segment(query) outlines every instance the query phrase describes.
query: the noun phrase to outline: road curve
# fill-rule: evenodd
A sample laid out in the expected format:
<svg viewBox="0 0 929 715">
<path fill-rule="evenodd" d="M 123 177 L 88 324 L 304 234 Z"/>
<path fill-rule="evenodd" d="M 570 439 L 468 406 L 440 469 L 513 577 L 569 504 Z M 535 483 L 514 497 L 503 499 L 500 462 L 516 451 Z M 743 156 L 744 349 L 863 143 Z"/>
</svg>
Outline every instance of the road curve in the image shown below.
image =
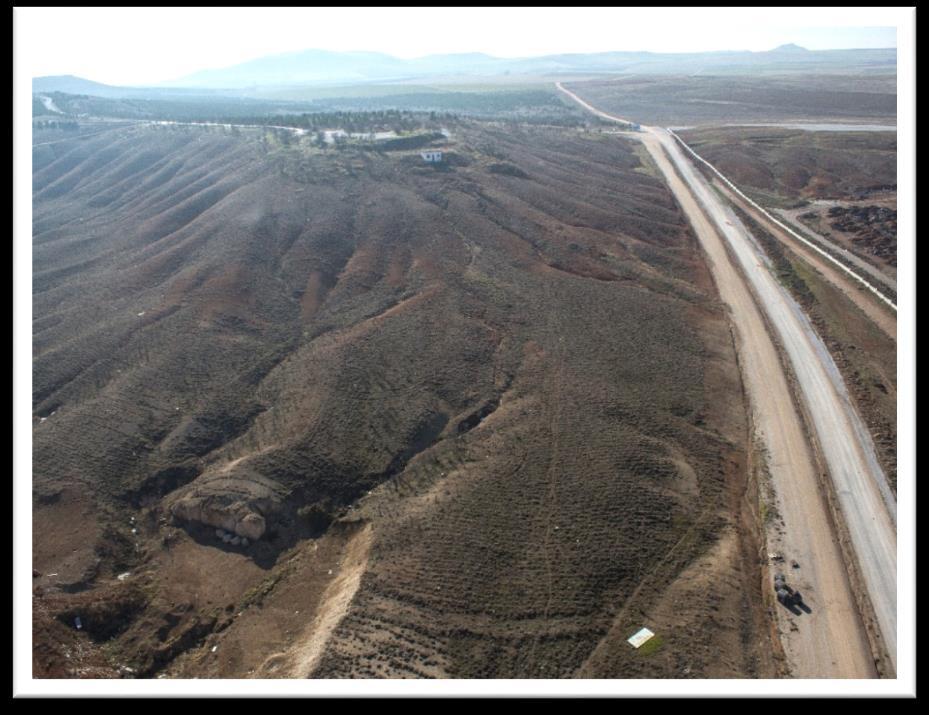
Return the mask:
<svg viewBox="0 0 929 715">
<path fill-rule="evenodd" d="M 797 219 L 795 215 L 810 211 L 810 206 L 797 209 L 775 209 L 774 213 L 798 232 L 804 232 L 811 236 L 818 242 L 829 250 L 841 255 L 844 259 L 858 267 L 861 271 L 870 275 L 875 281 L 888 287 L 895 293 L 897 292 L 897 284 L 895 279 L 885 271 L 880 269 L 864 260 L 835 241 L 817 232 Z M 838 201 L 832 205 L 840 205 Z M 819 204 L 822 200 L 814 202 Z"/>
<path fill-rule="evenodd" d="M 728 304 L 741 338 L 746 382 L 753 399 L 753 412 L 769 452 L 769 467 L 780 498 L 788 538 L 792 527 L 807 531 L 817 544 L 811 555 L 818 560 L 827 582 L 817 582 L 816 587 L 833 589 L 824 599 L 825 610 L 841 609 L 844 623 L 825 628 L 830 638 L 845 637 L 860 641 L 860 623 L 845 611 L 848 605 L 847 594 L 836 578 L 836 548 L 819 534 L 809 533 L 809 524 L 798 523 L 806 505 L 817 513 L 818 489 L 809 479 L 807 460 L 794 458 L 796 417 L 770 407 L 784 398 L 783 369 L 770 364 L 769 338 L 760 336 L 753 313 L 744 303 L 745 281 L 730 275 L 729 257 L 720 252 L 719 237 L 723 237 L 783 348 L 798 383 L 798 391 L 825 461 L 887 652 L 895 668 L 896 660 L 896 503 L 878 463 L 871 438 L 849 400 L 845 385 L 830 355 L 801 310 L 774 277 L 763 251 L 730 209 L 726 207 L 684 155 L 676 140 L 665 130 L 645 127 L 637 135 L 649 150 L 693 224 L 710 260 L 721 296 Z M 841 677 L 869 677 L 862 674 L 860 655 L 838 654 L 848 656 L 844 666 L 834 663 Z M 630 122 L 598 110 L 559 84 L 558 88 L 593 113 L 610 120 Z M 829 651 L 821 639 L 811 638 L 801 647 Z M 765 374 L 758 374 L 759 365 L 751 363 L 753 357 L 764 361 Z M 814 663 L 798 654 L 798 659 L 815 668 Z M 798 482 L 806 486 L 797 492 Z M 715 226 L 707 226 L 707 216 Z"/>
<path fill-rule="evenodd" d="M 820 247 L 781 222 L 747 196 L 716 168 L 693 150 L 672 130 L 667 130 L 693 157 L 704 164 L 713 172 L 743 201 L 765 216 L 766 220 L 777 225 L 781 229 L 793 236 L 795 240 L 801 242 L 820 254 L 826 259 L 860 283 L 888 306 L 896 313 L 897 305 L 881 291 L 865 278 L 838 260 Z"/>
<path fill-rule="evenodd" d="M 840 290 L 853 303 L 881 330 L 896 342 L 896 313 L 877 300 L 872 293 L 862 290 L 860 284 L 844 272 L 837 270 L 833 264 L 825 260 L 817 252 L 809 250 L 806 245 L 794 239 L 792 234 L 782 230 L 779 225 L 769 221 L 766 215 L 758 211 L 750 204 L 744 201 L 725 184 L 718 180 L 713 183 L 730 201 L 744 211 L 764 229 L 813 267 L 830 283 Z"/>
</svg>

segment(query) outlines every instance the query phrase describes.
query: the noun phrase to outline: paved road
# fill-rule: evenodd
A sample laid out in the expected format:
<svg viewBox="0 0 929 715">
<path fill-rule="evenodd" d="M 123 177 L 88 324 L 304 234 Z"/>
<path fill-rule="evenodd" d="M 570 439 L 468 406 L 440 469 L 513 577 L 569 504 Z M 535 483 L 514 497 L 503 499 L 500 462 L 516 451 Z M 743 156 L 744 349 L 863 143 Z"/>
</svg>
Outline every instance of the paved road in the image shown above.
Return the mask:
<svg viewBox="0 0 929 715">
<path fill-rule="evenodd" d="M 672 127 L 675 131 L 680 130 L 723 127 L 744 127 L 748 128 L 755 127 L 768 127 L 818 132 L 896 132 L 897 127 L 893 125 L 871 124 L 825 123 L 733 123 L 729 124 L 707 124 L 700 126 L 692 126 Z"/>
<path fill-rule="evenodd" d="M 773 236 L 815 268 L 828 281 L 841 291 L 876 325 L 889 337 L 896 341 L 896 314 L 879 300 L 870 292 L 862 289 L 861 283 L 850 277 L 843 271 L 837 269 L 834 263 L 824 259 L 822 255 L 811 249 L 777 224 L 769 220 L 768 215 L 759 211 L 750 204 L 744 201 L 725 184 L 717 180 L 713 183 L 721 190 L 726 197 L 746 213 Z M 859 261 L 856 256 L 840 249 Z"/>
<path fill-rule="evenodd" d="M 702 205 L 710 214 L 740 263 L 784 348 L 799 383 L 801 396 L 811 417 L 823 456 L 828 466 L 851 539 L 888 649 L 895 663 L 896 643 L 896 502 L 876 458 L 871 438 L 850 401 L 843 381 L 828 351 L 816 334 L 806 317 L 769 270 L 759 270 L 759 249 L 746 230 L 731 220 L 732 216 L 685 157 L 679 145 L 666 133 L 661 143 Z M 661 129 L 654 132 L 661 138 Z"/>
<path fill-rule="evenodd" d="M 731 192 L 738 196 L 740 202 L 747 204 L 759 213 L 764 215 L 767 221 L 779 226 L 780 230 L 792 235 L 793 239 L 819 254 L 825 259 L 854 279 L 895 312 L 897 308 L 895 303 L 868 279 L 859 274 L 822 249 L 822 248 L 781 222 L 746 195 L 716 168 L 696 153 L 687 145 L 671 130 L 667 130 L 687 152 L 692 157 L 712 171 L 718 179 L 724 183 Z"/>
<path fill-rule="evenodd" d="M 806 439 L 773 344 L 747 287 L 745 277 L 780 342 L 799 384 L 799 391 L 833 481 L 834 487 L 891 662 L 896 663 L 896 555 L 895 502 L 876 459 L 871 439 L 850 402 L 838 370 L 804 314 L 775 279 L 759 246 L 688 160 L 674 138 L 665 130 L 645 127 L 638 135 L 650 152 L 694 226 L 707 254 L 723 300 L 728 304 L 739 335 L 742 367 L 753 405 L 753 418 L 768 451 L 768 464 L 784 520 L 786 548 L 807 551 L 808 563 L 798 560 L 823 611 L 813 610 L 811 622 L 799 638 L 784 638 L 799 674 L 814 677 L 868 677 L 873 673 L 860 619 L 851 600 L 844 563 L 828 527 L 828 519 Z M 630 121 L 598 110 L 559 84 L 559 88 L 593 113 L 617 121 Z M 741 269 L 740 274 L 731 263 L 727 247 Z"/>
</svg>

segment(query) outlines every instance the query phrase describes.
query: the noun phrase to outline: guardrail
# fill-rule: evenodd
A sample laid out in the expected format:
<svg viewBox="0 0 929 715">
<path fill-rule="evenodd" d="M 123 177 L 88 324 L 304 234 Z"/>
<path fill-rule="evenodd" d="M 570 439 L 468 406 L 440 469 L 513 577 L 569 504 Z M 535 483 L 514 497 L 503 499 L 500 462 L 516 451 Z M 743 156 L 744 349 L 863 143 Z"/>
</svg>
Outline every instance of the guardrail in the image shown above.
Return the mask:
<svg viewBox="0 0 929 715">
<path fill-rule="evenodd" d="M 769 212 L 747 196 L 714 166 L 690 148 L 671 128 L 665 129 L 694 157 L 708 167 L 739 196 L 760 212 L 769 220 L 794 237 L 820 254 L 863 285 L 896 312 L 898 306 L 870 283 L 843 263 L 817 245 L 807 239 L 773 216 Z"/>
</svg>

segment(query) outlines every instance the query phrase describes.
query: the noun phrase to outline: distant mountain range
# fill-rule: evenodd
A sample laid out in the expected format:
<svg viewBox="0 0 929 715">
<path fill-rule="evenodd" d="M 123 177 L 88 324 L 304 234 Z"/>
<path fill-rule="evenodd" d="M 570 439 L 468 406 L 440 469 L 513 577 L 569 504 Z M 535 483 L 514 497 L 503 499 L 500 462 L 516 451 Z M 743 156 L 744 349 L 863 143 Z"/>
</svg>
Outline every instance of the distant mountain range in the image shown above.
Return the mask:
<svg viewBox="0 0 929 715">
<path fill-rule="evenodd" d="M 323 50 L 308 50 L 268 56 L 224 68 L 203 70 L 179 79 L 143 89 L 147 93 L 168 94 L 193 91 L 244 90 L 262 87 L 383 82 L 490 77 L 506 75 L 525 76 L 587 74 L 722 74 L 820 72 L 842 72 L 895 73 L 897 51 L 893 48 L 810 51 L 791 43 L 764 52 L 737 51 L 693 53 L 614 52 L 583 54 L 563 54 L 517 59 L 500 58 L 480 53 L 434 55 L 407 60 L 376 52 L 335 52 Z M 100 96 L 126 96 L 144 88 L 115 87 L 72 76 L 34 78 L 33 92 L 62 92 Z"/>
<path fill-rule="evenodd" d="M 134 87 L 107 85 L 72 75 L 58 75 L 33 78 L 32 88 L 34 94 L 59 92 L 76 95 L 87 95 L 108 98 L 145 98 L 212 95 L 227 93 L 223 90 L 213 90 L 205 88 L 165 87 Z"/>
</svg>

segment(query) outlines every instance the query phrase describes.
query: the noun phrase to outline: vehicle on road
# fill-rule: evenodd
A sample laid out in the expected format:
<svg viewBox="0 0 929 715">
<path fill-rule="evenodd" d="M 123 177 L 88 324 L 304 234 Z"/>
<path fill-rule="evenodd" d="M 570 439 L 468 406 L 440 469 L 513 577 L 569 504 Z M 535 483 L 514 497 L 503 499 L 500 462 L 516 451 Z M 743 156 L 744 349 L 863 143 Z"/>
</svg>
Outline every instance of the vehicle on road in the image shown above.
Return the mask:
<svg viewBox="0 0 929 715">
<path fill-rule="evenodd" d="M 778 601 L 787 607 L 796 606 L 803 602 L 802 595 L 788 584 L 784 575 L 779 573 L 774 577 L 774 588 Z"/>
</svg>

